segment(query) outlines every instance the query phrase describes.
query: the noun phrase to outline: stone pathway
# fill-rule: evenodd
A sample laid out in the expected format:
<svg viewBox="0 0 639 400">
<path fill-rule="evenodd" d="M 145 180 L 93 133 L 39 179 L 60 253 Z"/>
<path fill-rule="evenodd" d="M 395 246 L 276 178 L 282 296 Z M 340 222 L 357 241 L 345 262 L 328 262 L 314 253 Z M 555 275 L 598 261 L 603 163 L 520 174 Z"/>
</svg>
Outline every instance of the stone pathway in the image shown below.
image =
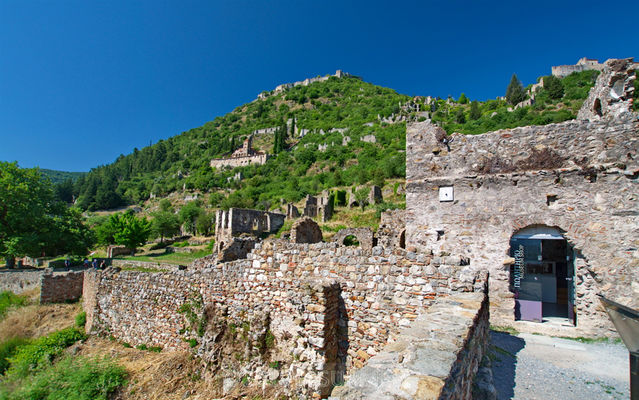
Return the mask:
<svg viewBox="0 0 639 400">
<path fill-rule="evenodd" d="M 491 348 L 492 370 L 499 400 L 510 399 L 536 400 L 541 399 L 579 400 L 594 399 L 629 399 L 629 365 L 628 352 L 623 343 L 583 343 L 576 341 L 551 337 L 521 333 L 517 336 L 499 332 L 491 332 Z"/>
</svg>

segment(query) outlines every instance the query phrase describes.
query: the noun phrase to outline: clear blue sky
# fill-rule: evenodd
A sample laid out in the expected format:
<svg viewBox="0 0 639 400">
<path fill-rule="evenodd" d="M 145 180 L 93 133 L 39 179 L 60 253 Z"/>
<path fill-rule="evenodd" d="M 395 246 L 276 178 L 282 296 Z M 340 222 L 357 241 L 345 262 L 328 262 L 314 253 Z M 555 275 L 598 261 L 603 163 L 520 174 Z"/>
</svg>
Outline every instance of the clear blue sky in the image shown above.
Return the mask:
<svg viewBox="0 0 639 400">
<path fill-rule="evenodd" d="M 537 76 L 549 74 L 551 65 L 573 64 L 582 56 L 600 59 L 639 56 L 639 39 L 635 25 L 639 15 L 639 2 L 631 1 L 615 6 L 607 2 L 433 1 L 242 1 L 174 1 L 0 0 L 0 160 L 18 161 L 20 165 L 80 172 L 113 161 L 116 157 L 200 125 L 254 99 L 258 93 L 282 83 L 343 70 L 408 95 L 458 96 L 462 91 L 473 100 L 502 96 L 513 72 L 526 84 L 534 82 Z"/>
</svg>

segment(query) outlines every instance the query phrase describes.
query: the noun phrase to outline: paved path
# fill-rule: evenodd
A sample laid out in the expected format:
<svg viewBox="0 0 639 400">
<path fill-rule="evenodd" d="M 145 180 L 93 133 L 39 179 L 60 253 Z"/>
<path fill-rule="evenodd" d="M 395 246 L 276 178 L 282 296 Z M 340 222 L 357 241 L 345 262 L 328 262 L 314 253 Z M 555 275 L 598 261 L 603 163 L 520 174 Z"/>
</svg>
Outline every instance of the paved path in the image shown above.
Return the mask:
<svg viewBox="0 0 639 400">
<path fill-rule="evenodd" d="M 541 399 L 579 400 L 596 399 L 629 399 L 629 365 L 628 352 L 623 343 L 614 344 L 608 343 L 581 343 L 577 341 L 522 333 L 516 336 L 505 333 L 491 332 L 492 341 L 491 352 L 493 374 L 499 400 L 508 399 L 536 400 Z"/>
</svg>

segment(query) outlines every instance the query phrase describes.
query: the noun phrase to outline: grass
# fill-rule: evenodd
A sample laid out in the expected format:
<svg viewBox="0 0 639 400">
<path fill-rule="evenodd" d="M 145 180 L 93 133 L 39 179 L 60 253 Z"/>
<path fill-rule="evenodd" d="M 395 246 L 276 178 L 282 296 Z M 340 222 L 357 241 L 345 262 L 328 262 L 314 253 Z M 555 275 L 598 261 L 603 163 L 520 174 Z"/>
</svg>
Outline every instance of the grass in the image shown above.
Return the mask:
<svg viewBox="0 0 639 400">
<path fill-rule="evenodd" d="M 7 370 L 6 375 L 21 377 L 27 377 L 32 371 L 36 371 L 47 365 L 66 348 L 79 340 L 85 339 L 86 335 L 78 329 L 71 327 L 55 332 L 46 336 L 41 337 L 26 345 L 18 347 L 14 355 L 8 359 L 10 365 Z"/>
<path fill-rule="evenodd" d="M 107 400 L 116 389 L 125 384 L 126 373 L 123 367 L 118 366 L 115 362 L 108 358 L 96 358 L 74 357 L 67 356 L 56 363 L 51 364 L 29 376 L 16 380 L 10 379 L 0 383 L 0 400 L 37 399 Z"/>
<path fill-rule="evenodd" d="M 6 315 L 11 308 L 16 308 L 24 306 L 28 304 L 28 297 L 21 295 L 17 295 L 10 291 L 4 291 L 0 293 L 0 320 L 4 319 Z"/>
<path fill-rule="evenodd" d="M 517 335 L 521 332 L 512 327 L 506 326 L 498 326 L 490 325 L 490 330 L 497 332 L 507 333 L 511 335 Z"/>
<path fill-rule="evenodd" d="M 622 343 L 621 338 L 598 337 L 591 337 L 593 338 L 585 337 L 571 337 L 557 336 L 553 336 L 558 338 L 570 340 L 588 344 L 601 343 L 610 343 L 617 344 Z"/>
</svg>

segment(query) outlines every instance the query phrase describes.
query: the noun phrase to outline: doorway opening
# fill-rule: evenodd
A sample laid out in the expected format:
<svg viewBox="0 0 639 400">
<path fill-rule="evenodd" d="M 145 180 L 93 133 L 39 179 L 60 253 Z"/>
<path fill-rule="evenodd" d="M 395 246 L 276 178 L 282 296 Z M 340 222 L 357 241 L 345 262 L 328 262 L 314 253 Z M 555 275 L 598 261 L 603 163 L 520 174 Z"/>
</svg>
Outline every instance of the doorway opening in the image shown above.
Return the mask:
<svg viewBox="0 0 639 400">
<path fill-rule="evenodd" d="M 574 294 L 574 255 L 573 249 L 558 229 L 545 226 L 532 226 L 524 229 L 513 235 L 510 241 L 510 256 L 515 259 L 515 263 L 511 266 L 510 277 L 510 287 L 515 296 L 515 320 L 522 320 L 552 323 L 562 325 L 576 325 L 576 318 Z"/>
</svg>

